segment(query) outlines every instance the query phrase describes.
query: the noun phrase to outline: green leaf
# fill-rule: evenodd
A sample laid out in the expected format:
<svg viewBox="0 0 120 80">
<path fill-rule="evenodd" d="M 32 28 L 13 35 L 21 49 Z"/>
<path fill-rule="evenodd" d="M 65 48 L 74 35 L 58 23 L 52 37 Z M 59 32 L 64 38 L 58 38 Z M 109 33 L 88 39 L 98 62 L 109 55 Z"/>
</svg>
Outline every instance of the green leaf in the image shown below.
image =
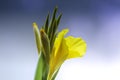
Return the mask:
<svg viewBox="0 0 120 80">
<path fill-rule="evenodd" d="M 45 32 L 48 33 L 48 29 L 49 23 L 49 13 L 48 13 L 45 24 Z"/>
<path fill-rule="evenodd" d="M 57 9 L 59 8 L 55 7 L 53 14 L 52 20 L 52 24 L 54 22 L 56 15 Z"/>
<path fill-rule="evenodd" d="M 59 25 L 61 17 L 62 17 L 62 14 L 60 14 L 57 20 L 57 27 Z"/>
<path fill-rule="evenodd" d="M 52 18 L 51 23 L 49 29 L 49 33 L 48 34 L 50 39 L 51 36 L 51 32 L 52 34 L 53 28 L 55 26 L 53 26 L 56 15 L 57 9 L 59 8 L 55 7 Z"/>
<path fill-rule="evenodd" d="M 55 35 L 57 24 L 56 18 L 54 21 L 52 32 L 50 36 L 50 46 L 52 51 L 52 48 L 54 44 L 54 39 L 56 36 Z"/>
</svg>

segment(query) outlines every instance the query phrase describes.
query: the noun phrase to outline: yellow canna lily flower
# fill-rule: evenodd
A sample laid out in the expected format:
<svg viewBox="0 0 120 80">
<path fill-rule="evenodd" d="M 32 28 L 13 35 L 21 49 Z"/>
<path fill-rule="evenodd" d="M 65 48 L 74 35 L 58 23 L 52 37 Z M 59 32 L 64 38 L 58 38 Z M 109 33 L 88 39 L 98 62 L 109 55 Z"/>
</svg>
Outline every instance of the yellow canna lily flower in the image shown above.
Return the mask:
<svg viewBox="0 0 120 80">
<path fill-rule="evenodd" d="M 46 19 L 45 23 L 39 31 L 38 25 L 34 22 L 33 24 L 33 28 L 34 30 L 36 43 L 39 56 L 38 62 L 37 66 L 34 80 L 54 80 L 61 66 L 65 60 L 73 58 L 81 57 L 85 55 L 86 49 L 86 45 L 85 41 L 81 38 L 76 38 L 72 36 L 65 37 L 65 36 L 69 30 L 67 29 L 63 29 L 61 32 L 57 33 L 58 26 L 61 18 L 62 14 L 59 15 L 57 19 L 56 17 L 57 7 L 55 7 L 52 17 L 51 21 L 48 20 L 50 20 L 49 17 L 49 13 Z"/>
<path fill-rule="evenodd" d="M 86 49 L 86 45 L 85 41 L 80 38 L 75 38 L 71 36 L 64 38 L 64 37 L 69 30 L 67 29 L 62 30 L 60 33 L 59 32 L 57 39 L 56 37 L 52 52 L 50 59 L 49 72 L 48 76 L 48 80 L 49 80 L 53 79 L 51 78 L 54 77 L 55 74 L 65 60 L 68 59 L 72 58 L 81 57 L 85 54 Z"/>
</svg>

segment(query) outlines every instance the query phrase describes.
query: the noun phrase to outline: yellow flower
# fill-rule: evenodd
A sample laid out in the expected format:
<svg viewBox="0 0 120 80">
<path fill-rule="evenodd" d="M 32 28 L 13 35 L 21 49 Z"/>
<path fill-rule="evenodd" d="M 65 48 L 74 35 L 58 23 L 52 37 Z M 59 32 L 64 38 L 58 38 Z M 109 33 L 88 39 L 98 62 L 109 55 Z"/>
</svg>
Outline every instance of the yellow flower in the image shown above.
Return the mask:
<svg viewBox="0 0 120 80">
<path fill-rule="evenodd" d="M 60 32 L 55 40 L 55 41 L 52 52 L 50 59 L 49 69 L 48 80 L 51 80 L 53 78 L 57 71 L 65 60 L 68 59 L 72 58 L 81 57 L 85 54 L 86 49 L 86 45 L 85 41 L 80 38 L 75 38 L 71 36 L 69 36 L 65 38 L 64 37 L 68 31 L 68 29 L 65 29 Z"/>
<path fill-rule="evenodd" d="M 56 18 L 57 7 L 55 7 L 52 17 L 51 21 L 48 20 L 50 20 L 49 15 L 49 13 L 46 19 L 45 23 L 39 31 L 38 25 L 34 22 L 33 24 L 33 28 L 34 30 L 36 43 L 39 56 L 38 62 L 35 75 L 35 80 L 54 80 L 63 62 L 68 59 L 80 57 L 84 56 L 86 49 L 86 44 L 84 40 L 81 39 L 83 38 L 76 38 L 72 36 L 64 37 L 69 30 L 67 29 L 65 29 L 58 33 L 57 32 L 58 27 L 62 14 L 61 14 Z"/>
</svg>

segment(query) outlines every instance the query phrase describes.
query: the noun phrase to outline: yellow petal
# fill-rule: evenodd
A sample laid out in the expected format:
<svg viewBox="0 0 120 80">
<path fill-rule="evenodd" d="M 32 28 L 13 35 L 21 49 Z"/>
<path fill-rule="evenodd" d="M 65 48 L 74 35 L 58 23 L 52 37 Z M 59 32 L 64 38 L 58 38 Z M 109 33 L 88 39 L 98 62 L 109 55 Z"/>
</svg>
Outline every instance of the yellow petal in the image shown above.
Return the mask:
<svg viewBox="0 0 120 80">
<path fill-rule="evenodd" d="M 58 35 L 58 36 L 55 41 L 54 48 L 53 46 L 53 51 L 51 55 L 50 64 L 49 78 L 49 79 L 53 77 L 55 73 L 60 67 L 67 57 L 68 55 L 68 46 L 67 48 L 66 42 L 64 37 L 65 35 L 68 31 L 68 29 L 65 29 L 61 31 Z"/>
<path fill-rule="evenodd" d="M 69 53 L 67 59 L 79 57 L 81 57 L 85 54 L 86 50 L 86 45 L 85 41 L 80 38 L 75 38 L 71 36 L 70 36 L 66 38 L 65 38 L 67 46 L 68 46 Z"/>
<path fill-rule="evenodd" d="M 59 52 L 58 49 L 59 51 L 62 41 L 65 41 L 63 40 L 64 38 L 64 37 L 69 30 L 68 29 L 64 29 L 60 32 L 59 33 L 56 39 L 54 45 L 55 50 L 56 48 L 55 53 L 56 56 L 57 52 Z"/>
</svg>

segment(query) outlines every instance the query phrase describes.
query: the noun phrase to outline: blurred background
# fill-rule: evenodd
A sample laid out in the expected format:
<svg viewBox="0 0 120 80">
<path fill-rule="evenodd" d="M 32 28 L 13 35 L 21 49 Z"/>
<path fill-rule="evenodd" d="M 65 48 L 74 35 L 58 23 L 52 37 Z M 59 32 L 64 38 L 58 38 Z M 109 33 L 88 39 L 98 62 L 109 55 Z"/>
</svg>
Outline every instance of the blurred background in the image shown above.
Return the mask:
<svg viewBox="0 0 120 80">
<path fill-rule="evenodd" d="M 37 22 L 39 26 L 39 27 L 43 25 L 47 14 L 48 14 L 49 11 L 52 15 L 53 10 L 55 6 L 58 6 L 58 14 L 63 12 L 63 14 L 60 25 L 59 26 L 59 31 L 64 28 L 69 28 L 70 32 L 67 34 L 77 37 L 81 37 L 86 41 L 87 45 L 87 50 L 86 54 L 83 58 L 79 58 L 65 61 L 65 62 L 62 66 L 56 80 L 120 80 L 120 75 L 119 77 L 120 71 L 120 25 L 120 1 L 118 0 L 0 0 L 0 80 L 33 80 L 37 62 L 38 58 L 36 46 L 34 36 L 32 25 L 33 22 Z"/>
</svg>

